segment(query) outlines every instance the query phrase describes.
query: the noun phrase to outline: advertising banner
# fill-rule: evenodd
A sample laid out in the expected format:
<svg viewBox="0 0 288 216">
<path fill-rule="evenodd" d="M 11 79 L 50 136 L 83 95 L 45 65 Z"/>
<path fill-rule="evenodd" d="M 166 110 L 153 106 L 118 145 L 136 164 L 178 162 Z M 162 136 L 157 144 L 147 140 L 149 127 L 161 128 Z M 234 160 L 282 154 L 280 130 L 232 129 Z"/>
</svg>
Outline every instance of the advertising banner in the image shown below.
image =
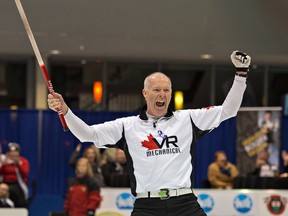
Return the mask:
<svg viewBox="0 0 288 216">
<path fill-rule="evenodd" d="M 199 203 L 208 216 L 271 216 L 275 215 L 284 216 L 288 216 L 288 211 L 287 207 L 288 201 L 288 192 L 284 190 L 249 190 L 245 189 L 235 190 L 202 189 L 194 189 L 194 193 L 197 195 Z M 130 188 L 103 188 L 101 192 L 103 199 L 100 209 L 97 210 L 97 216 L 130 216 L 135 199 L 130 193 Z"/>
<path fill-rule="evenodd" d="M 257 156 L 260 152 L 264 152 L 268 153 L 268 161 L 269 165 L 274 166 L 274 170 L 276 173 L 279 166 L 280 137 L 280 122 L 281 108 L 275 107 L 273 108 L 269 107 L 263 108 L 250 108 L 240 109 L 237 115 L 237 141 L 236 145 L 237 155 L 237 167 L 239 170 L 241 176 L 246 176 L 252 173 L 255 169 L 256 162 Z"/>
</svg>

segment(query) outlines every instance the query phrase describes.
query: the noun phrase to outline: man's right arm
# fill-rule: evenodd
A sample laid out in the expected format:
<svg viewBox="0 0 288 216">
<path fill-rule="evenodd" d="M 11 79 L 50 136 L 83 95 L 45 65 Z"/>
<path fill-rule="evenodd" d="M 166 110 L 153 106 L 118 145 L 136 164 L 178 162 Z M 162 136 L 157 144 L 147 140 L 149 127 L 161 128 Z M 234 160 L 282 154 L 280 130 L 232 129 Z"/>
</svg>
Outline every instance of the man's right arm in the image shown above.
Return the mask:
<svg viewBox="0 0 288 216">
<path fill-rule="evenodd" d="M 64 117 L 69 128 L 72 133 L 82 142 L 95 142 L 95 134 L 92 129 L 92 128 L 79 118 L 75 115 L 74 115 L 65 102 L 61 94 L 55 92 L 52 94 L 48 94 L 48 100 L 47 98 L 48 107 L 52 110 L 56 112 L 61 109 L 63 112 Z"/>
<path fill-rule="evenodd" d="M 48 95 L 48 102 L 49 108 L 56 112 L 60 109 L 62 109 L 66 122 L 70 130 L 73 134 L 75 136 L 82 142 L 94 142 L 95 146 L 100 148 L 106 146 L 104 145 L 108 145 L 111 147 L 116 144 L 120 141 L 123 135 L 123 120 L 120 119 L 99 124 L 89 125 L 87 124 L 78 117 L 69 109 L 61 95 L 57 93 L 53 93 Z"/>
</svg>

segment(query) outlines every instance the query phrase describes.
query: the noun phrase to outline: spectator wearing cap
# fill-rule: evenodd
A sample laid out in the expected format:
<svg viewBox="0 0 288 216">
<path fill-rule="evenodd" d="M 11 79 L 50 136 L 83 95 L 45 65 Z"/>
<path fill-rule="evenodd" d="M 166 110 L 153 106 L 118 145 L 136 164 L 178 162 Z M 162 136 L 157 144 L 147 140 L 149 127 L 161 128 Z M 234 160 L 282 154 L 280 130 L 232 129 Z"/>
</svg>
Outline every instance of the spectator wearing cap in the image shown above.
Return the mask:
<svg viewBox="0 0 288 216">
<path fill-rule="evenodd" d="M 17 207 L 26 207 L 26 201 L 28 197 L 28 188 L 27 188 L 29 169 L 29 163 L 27 159 L 21 156 L 20 155 L 20 145 L 16 143 L 9 143 L 8 145 L 8 149 L 6 155 L 6 157 L 2 164 L 0 168 L 0 173 L 3 177 L 3 182 L 9 185 L 10 197 L 13 202 L 14 202 L 16 208 Z"/>
</svg>

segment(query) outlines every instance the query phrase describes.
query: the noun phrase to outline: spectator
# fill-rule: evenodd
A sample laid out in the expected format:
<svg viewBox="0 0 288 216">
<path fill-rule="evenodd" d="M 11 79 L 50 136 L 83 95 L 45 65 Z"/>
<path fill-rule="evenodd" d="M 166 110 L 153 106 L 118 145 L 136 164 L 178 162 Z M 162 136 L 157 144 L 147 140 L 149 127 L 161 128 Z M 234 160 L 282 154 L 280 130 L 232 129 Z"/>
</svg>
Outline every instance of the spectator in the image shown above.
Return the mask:
<svg viewBox="0 0 288 216">
<path fill-rule="evenodd" d="M 111 162 L 107 161 L 107 163 L 102 166 L 102 170 L 105 182 L 106 185 L 112 187 L 130 187 L 128 170 L 126 158 L 125 153 L 121 149 L 117 149 L 115 153 L 115 160 Z"/>
<path fill-rule="evenodd" d="M 238 176 L 238 170 L 235 165 L 234 165 L 227 160 L 227 157 L 224 151 L 217 151 L 215 154 L 215 161 L 209 165 L 208 172 L 208 179 L 210 183 L 212 188 L 225 189 L 229 189 L 233 188 L 233 183 L 234 179 Z"/>
<path fill-rule="evenodd" d="M 255 168 L 253 172 L 251 174 L 255 176 L 264 177 L 273 177 L 277 175 L 278 175 L 277 170 L 278 170 L 276 166 L 271 165 L 269 162 L 269 153 L 266 151 L 260 151 L 257 155 L 257 156 L 255 164 Z"/>
<path fill-rule="evenodd" d="M 101 159 L 102 157 L 101 162 L 102 167 L 105 163 L 115 161 L 116 153 L 116 149 L 114 148 L 102 148 L 100 149 Z"/>
<path fill-rule="evenodd" d="M 14 203 L 13 202 L 9 197 L 9 187 L 8 185 L 4 183 L 0 183 L 0 208 L 12 208 L 14 207 Z"/>
<path fill-rule="evenodd" d="M 87 158 L 81 157 L 83 158 L 78 159 L 76 165 L 75 171 L 76 177 L 71 185 L 70 185 L 66 195 L 66 199 L 64 205 L 64 209 L 66 213 L 70 216 L 94 216 L 97 208 L 99 208 L 101 200 L 100 193 L 100 189 L 96 181 L 93 177 L 93 173 L 91 165 Z"/>
<path fill-rule="evenodd" d="M 84 150 L 83 157 L 87 158 L 89 161 L 91 165 L 93 173 L 94 178 L 97 180 L 99 186 L 101 187 L 105 186 L 104 178 L 102 172 L 100 165 L 99 166 L 100 158 L 99 149 L 98 149 L 94 146 L 90 145 L 92 146 L 89 146 Z M 79 156 L 82 144 L 80 142 L 72 154 L 70 158 L 70 164 L 75 170 L 75 164 L 76 166 L 77 159 Z"/>
<path fill-rule="evenodd" d="M 2 146 L 0 142 L 0 168 L 2 164 L 6 157 L 5 154 L 2 153 Z M 3 177 L 0 173 L 0 182 L 4 181 L 3 180 Z"/>
<path fill-rule="evenodd" d="M 284 173 L 281 174 L 280 177 L 288 177 L 288 155 L 287 151 L 283 150 L 282 152 L 282 156 L 284 168 Z"/>
<path fill-rule="evenodd" d="M 1 167 L 0 168 L 0 172 L 3 176 L 3 182 L 7 183 L 9 185 L 10 197 L 13 202 L 14 202 L 16 208 L 17 207 L 26 207 L 27 203 L 26 202 L 28 198 L 28 186 L 27 188 L 28 181 L 29 167 L 29 163 L 27 159 L 21 156 L 20 155 L 20 148 L 19 144 L 15 143 L 9 143 L 8 146 L 8 152 L 7 150 L 6 158 L 3 162 Z"/>
</svg>

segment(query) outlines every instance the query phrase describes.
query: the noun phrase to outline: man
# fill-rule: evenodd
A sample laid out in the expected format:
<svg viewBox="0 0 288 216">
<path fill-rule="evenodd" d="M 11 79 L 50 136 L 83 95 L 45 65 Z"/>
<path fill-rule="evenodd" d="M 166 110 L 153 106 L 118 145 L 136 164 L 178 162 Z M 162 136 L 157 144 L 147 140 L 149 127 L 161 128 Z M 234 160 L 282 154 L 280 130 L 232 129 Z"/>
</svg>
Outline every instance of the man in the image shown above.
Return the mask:
<svg viewBox="0 0 288 216">
<path fill-rule="evenodd" d="M 223 121 L 236 115 L 241 103 L 246 86 L 246 79 L 249 65 L 251 60 L 250 56 L 235 50 L 231 56 L 232 61 L 236 68 L 236 73 L 233 85 L 222 106 L 191 110 L 184 110 L 173 112 L 168 109 L 172 94 L 172 85 L 170 79 L 164 74 L 160 72 L 151 73 L 144 81 L 144 88 L 142 92 L 147 104 L 141 111 L 140 115 L 123 118 L 101 124 L 89 126 L 73 114 L 66 104 L 61 95 L 57 93 L 48 94 L 48 102 L 49 108 L 55 111 L 62 110 L 66 121 L 72 133 L 82 142 L 93 142 L 98 148 L 119 148 L 125 151 L 130 177 L 130 182 L 132 194 L 136 197 L 132 216 L 160 216 L 164 215 L 179 216 L 193 215 L 194 216 L 201 216 L 206 215 L 198 203 L 192 189 L 193 185 L 193 153 L 195 142 L 202 136 L 216 127 Z"/>
<path fill-rule="evenodd" d="M 274 177 L 278 175 L 278 167 L 269 163 L 269 154 L 267 151 L 263 150 L 263 151 L 258 152 L 257 157 L 255 162 L 255 166 L 254 170 L 251 174 L 255 176 L 264 177 Z"/>
<path fill-rule="evenodd" d="M 6 158 L 3 162 L 0 168 L 0 172 L 3 176 L 3 182 L 4 182 L 9 185 L 10 195 L 11 200 L 15 203 L 15 207 L 26 207 L 26 201 L 28 197 L 28 190 L 27 186 L 28 182 L 29 167 L 29 163 L 27 159 L 21 156 L 20 155 L 20 145 L 17 143 L 9 143 L 8 146 L 8 150 L 6 154 Z"/>
<path fill-rule="evenodd" d="M 0 183 L 0 208 L 13 208 L 14 206 L 14 205 L 13 201 L 9 199 L 9 187 L 8 185 L 4 183 Z"/>
<path fill-rule="evenodd" d="M 227 162 L 227 157 L 224 151 L 217 151 L 215 154 L 215 161 L 211 164 L 209 165 L 208 170 L 208 179 L 210 183 L 212 188 L 225 189 L 229 189 L 233 188 L 233 183 L 234 179 L 238 176 L 238 170 L 235 165 L 234 165 L 228 161 Z"/>
</svg>

